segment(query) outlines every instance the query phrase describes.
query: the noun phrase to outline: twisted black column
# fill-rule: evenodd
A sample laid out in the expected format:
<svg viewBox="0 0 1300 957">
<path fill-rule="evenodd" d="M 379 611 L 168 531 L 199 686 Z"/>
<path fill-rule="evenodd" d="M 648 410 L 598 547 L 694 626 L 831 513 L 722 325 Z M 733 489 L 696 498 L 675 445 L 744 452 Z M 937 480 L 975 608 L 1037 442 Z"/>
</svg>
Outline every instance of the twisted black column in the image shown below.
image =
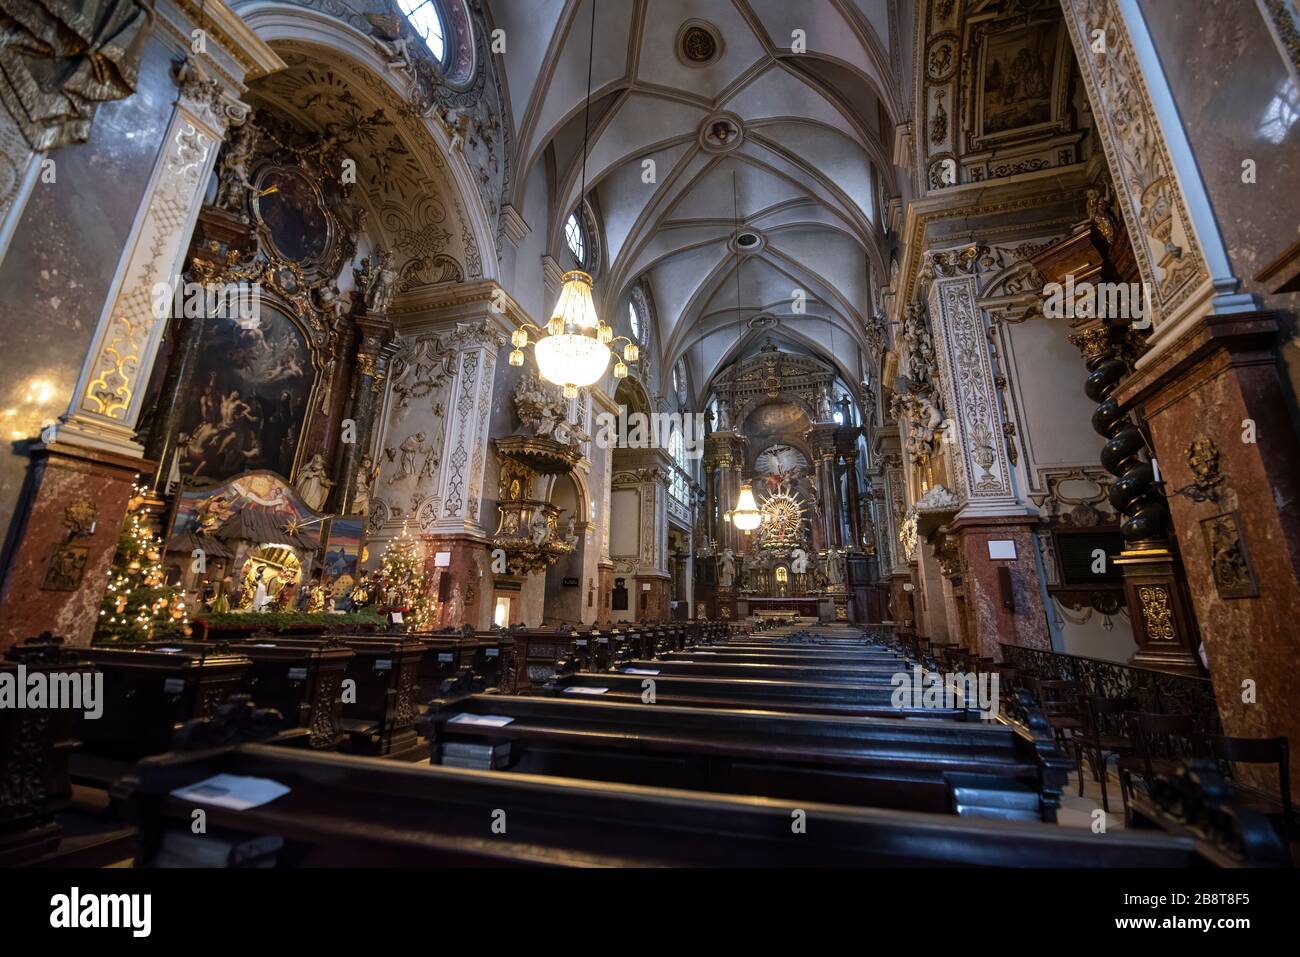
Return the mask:
<svg viewBox="0 0 1300 957">
<path fill-rule="evenodd" d="M 1127 373 L 1127 365 L 1118 355 L 1119 344 L 1107 328 L 1098 328 L 1071 338 L 1084 349 L 1088 374 L 1084 393 L 1099 404 L 1092 417 L 1092 425 L 1107 441 L 1100 455 L 1101 465 L 1117 478 L 1109 491 L 1109 500 L 1121 517 L 1121 532 L 1126 544 L 1167 540 L 1170 521 L 1168 505 L 1158 486 L 1152 465 L 1139 456 L 1147 444 L 1143 433 L 1114 398 L 1114 393 Z"/>
</svg>

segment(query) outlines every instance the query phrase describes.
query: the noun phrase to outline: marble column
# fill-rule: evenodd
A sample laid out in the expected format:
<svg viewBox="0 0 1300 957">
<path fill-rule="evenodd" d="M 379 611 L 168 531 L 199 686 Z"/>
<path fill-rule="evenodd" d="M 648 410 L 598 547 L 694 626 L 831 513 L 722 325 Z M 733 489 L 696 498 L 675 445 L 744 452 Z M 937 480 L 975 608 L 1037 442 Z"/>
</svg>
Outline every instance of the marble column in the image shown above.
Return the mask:
<svg viewBox="0 0 1300 957">
<path fill-rule="evenodd" d="M 1150 305 L 1153 328 L 1147 362 L 1175 342 L 1206 314 L 1250 313 L 1258 307 L 1253 296 L 1240 292 L 1202 178 L 1138 3 L 1127 0 L 1061 0 L 1065 20 L 1114 183 Z"/>
<path fill-rule="evenodd" d="M 931 252 L 925 271 L 931 280 L 928 305 L 940 378 L 949 415 L 948 433 L 952 439 L 952 469 L 961 506 L 950 526 L 961 548 L 968 637 L 981 656 L 998 657 L 1000 642 L 1047 649 L 1051 645 L 1033 534 L 1038 512 L 1019 495 L 1013 466 L 1009 458 L 984 317 L 978 303 L 978 258 L 968 249 Z"/>
<path fill-rule="evenodd" d="M 135 475 L 147 478 L 154 466 L 135 437 L 147 387 L 166 322 L 166 312 L 155 309 L 156 285 L 177 283 L 218 149 L 229 123 L 242 121 L 248 109 L 223 82 L 207 77 L 193 61 L 187 61 L 172 73 L 178 93 L 134 221 L 126 240 L 66 413 L 42 432 L 26 482 L 23 507 L 29 518 L 14 531 L 0 604 L 0 644 L 49 629 L 71 644 L 89 644 Z M 97 507 L 94 534 L 75 536 L 63 520 L 82 495 Z M 76 575 L 49 576 L 56 554 Z"/>
<path fill-rule="evenodd" d="M 838 484 L 835 475 L 835 461 L 838 456 L 835 444 L 835 423 L 816 423 L 805 433 L 814 458 L 814 469 L 821 511 L 821 529 L 824 550 L 839 549 L 842 543 L 840 529 Z"/>
<path fill-rule="evenodd" d="M 856 552 L 862 550 L 861 503 L 856 464 L 857 457 L 854 452 L 844 453 L 845 477 L 846 477 L 848 525 L 850 541 L 849 549 Z"/>
<path fill-rule="evenodd" d="M 185 255 L 221 141 L 232 122 L 242 122 L 249 109 L 218 82 L 189 67 L 176 70 L 179 92 L 173 115 L 116 277 L 69 408 L 45 438 L 47 442 L 72 442 L 138 458 L 144 451 L 134 437 L 149 378 L 166 324 L 155 308 L 156 284 L 179 282 L 184 269 Z"/>
<path fill-rule="evenodd" d="M 0 650 L 47 630 L 63 638 L 68 645 L 89 646 L 98 620 L 98 613 L 136 475 L 146 463 L 138 458 L 71 443 L 43 443 L 32 450 L 33 463 L 29 475 L 29 508 L 0 593 Z M 73 508 L 88 509 L 93 518 L 90 527 L 73 521 Z M 55 559 L 68 555 L 73 573 L 55 575 Z"/>
<path fill-rule="evenodd" d="M 1300 619 L 1300 521 L 1294 503 L 1300 500 L 1300 448 L 1289 416 L 1287 388 L 1278 371 L 1275 352 L 1279 322 L 1270 314 L 1211 318 L 1121 385 L 1116 396 L 1123 405 L 1143 409 L 1166 488 L 1172 491 L 1169 506 L 1225 734 L 1250 737 L 1281 736 L 1300 742 L 1300 696 L 1295 689 L 1297 623 Z M 1170 621 L 1167 602 L 1155 601 L 1149 610 L 1153 627 Z M 1276 789 L 1276 776 L 1262 768 L 1249 780 L 1262 787 Z M 1300 762 L 1292 762 L 1292 789 L 1300 789 Z"/>
<path fill-rule="evenodd" d="M 704 477 L 704 527 L 705 537 L 708 542 L 716 542 L 716 531 L 714 526 L 715 518 L 715 506 L 716 494 L 714 488 L 714 473 L 715 469 L 713 463 L 705 463 L 703 467 Z"/>
</svg>

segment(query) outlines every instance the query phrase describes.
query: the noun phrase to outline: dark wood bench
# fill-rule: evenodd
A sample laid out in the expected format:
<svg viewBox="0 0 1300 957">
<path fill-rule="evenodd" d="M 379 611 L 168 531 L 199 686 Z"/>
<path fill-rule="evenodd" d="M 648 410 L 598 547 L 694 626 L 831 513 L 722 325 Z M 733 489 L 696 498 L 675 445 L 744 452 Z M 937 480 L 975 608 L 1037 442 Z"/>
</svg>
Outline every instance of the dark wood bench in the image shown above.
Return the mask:
<svg viewBox="0 0 1300 957">
<path fill-rule="evenodd" d="M 414 725 L 419 713 L 419 674 L 424 656 L 430 649 L 421 641 L 401 635 L 350 635 L 313 638 L 276 639 L 282 646 L 314 648 L 345 647 L 351 651 L 343 681 L 339 726 L 346 737 L 340 747 L 355 754 L 418 758 L 420 748 Z"/>
<path fill-rule="evenodd" d="M 663 866 L 864 866 L 1185 867 L 1246 862 L 1208 856 L 1203 841 L 1189 834 L 1123 831 L 1102 834 L 1044 823 L 996 821 L 755 797 L 742 797 L 528 775 L 473 771 L 253 745 L 147 759 L 122 794 L 132 799 L 140 825 L 137 866 L 152 866 L 169 830 L 189 831 L 194 805 L 170 793 L 221 773 L 269 778 L 289 788 L 288 793 L 267 804 L 239 812 L 206 805 L 209 832 L 284 839 L 274 861 L 278 866 L 317 865 L 402 867 L 476 865 Z"/>
<path fill-rule="evenodd" d="M 635 673 L 657 672 L 660 676 L 675 676 L 766 679 L 782 681 L 825 683 L 843 682 L 888 687 L 894 675 L 910 671 L 903 661 L 866 665 L 809 664 L 798 658 L 791 664 L 721 661 L 709 657 L 701 656 L 692 659 L 644 660 L 630 659 L 615 663 L 613 671 L 626 673 L 626 669 L 635 669 Z"/>
<path fill-rule="evenodd" d="M 655 703 L 727 710 L 755 708 L 764 710 L 819 714 L 836 714 L 867 717 L 902 717 L 906 716 L 958 718 L 966 716 L 963 709 L 896 709 L 892 703 L 893 688 L 886 684 L 818 683 L 729 678 L 697 678 L 677 676 L 580 672 L 559 674 L 536 691 L 544 695 L 641 702 L 647 679 L 654 681 Z M 602 691 L 570 691 L 575 688 L 607 689 Z M 978 720 L 978 712 L 970 712 L 972 719 Z"/>
<path fill-rule="evenodd" d="M 662 661 L 703 661 L 735 663 L 772 664 L 798 664 L 876 668 L 889 666 L 904 667 L 907 660 L 901 656 L 873 655 L 855 655 L 847 653 L 786 651 L 780 653 L 765 651 L 732 651 L 724 646 L 716 649 L 709 647 L 688 647 L 685 651 L 667 653 L 657 656 Z"/>
<path fill-rule="evenodd" d="M 239 691 L 250 697 L 258 707 L 276 709 L 282 716 L 284 729 L 304 729 L 308 732 L 304 742 L 309 747 L 320 750 L 331 750 L 338 747 L 345 737 L 340 725 L 342 714 L 342 684 L 354 652 L 340 642 L 281 639 L 260 635 L 220 645 L 201 642 L 147 643 L 142 648 L 180 647 L 183 651 L 220 650 L 250 658 L 251 665 L 244 674 Z"/>
<path fill-rule="evenodd" d="M 920 721 L 816 716 L 748 711 L 723 712 L 694 708 L 549 698 L 477 695 L 435 703 L 419 726 L 430 742 L 430 759 L 437 764 L 450 747 L 475 743 L 481 751 L 504 750 L 500 768 L 525 772 L 710 791 L 937 812 L 956 811 L 1006 818 L 1054 820 L 1065 778 L 1064 759 L 1046 763 L 1032 740 L 1006 723 Z M 960 808 L 951 801 L 957 775 L 963 788 Z M 464 723 L 466 715 L 485 717 L 496 724 Z"/>
<path fill-rule="evenodd" d="M 95 647 L 80 652 L 103 676 L 103 715 L 94 721 L 78 714 L 74 734 L 83 743 L 70 762 L 74 780 L 101 786 L 109 784 L 138 759 L 169 751 L 176 731 L 189 720 L 213 716 L 218 706 L 240 691 L 253 660 L 243 654 L 208 646 L 188 650 L 179 644 L 158 643 L 150 647 Z"/>
<path fill-rule="evenodd" d="M 57 850 L 63 831 L 54 816 L 68 805 L 72 791 L 68 760 L 79 744 L 73 728 L 80 713 L 67 708 L 43 707 L 0 707 L 0 773 L 6 778 L 0 789 L 0 866 L 17 866 L 46 856 Z M 64 648 L 59 640 L 46 636 L 9 648 L 0 664 L 0 675 L 20 693 L 24 693 L 28 683 L 40 674 L 45 682 L 94 674 L 94 666 L 76 649 Z M 47 699 L 47 705 L 58 703 Z"/>
</svg>

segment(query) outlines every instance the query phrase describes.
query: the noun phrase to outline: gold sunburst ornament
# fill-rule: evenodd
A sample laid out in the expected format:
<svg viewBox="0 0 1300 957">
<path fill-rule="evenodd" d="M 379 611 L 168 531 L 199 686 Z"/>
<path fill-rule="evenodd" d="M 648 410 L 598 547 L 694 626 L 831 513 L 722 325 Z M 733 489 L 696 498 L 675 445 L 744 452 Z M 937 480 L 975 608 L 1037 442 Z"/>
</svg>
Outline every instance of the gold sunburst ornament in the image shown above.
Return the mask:
<svg viewBox="0 0 1300 957">
<path fill-rule="evenodd" d="M 775 491 L 765 497 L 760 507 L 763 517 L 762 525 L 759 535 L 759 542 L 764 548 L 779 549 L 794 548 L 802 543 L 802 506 L 787 482 L 782 482 Z"/>
</svg>

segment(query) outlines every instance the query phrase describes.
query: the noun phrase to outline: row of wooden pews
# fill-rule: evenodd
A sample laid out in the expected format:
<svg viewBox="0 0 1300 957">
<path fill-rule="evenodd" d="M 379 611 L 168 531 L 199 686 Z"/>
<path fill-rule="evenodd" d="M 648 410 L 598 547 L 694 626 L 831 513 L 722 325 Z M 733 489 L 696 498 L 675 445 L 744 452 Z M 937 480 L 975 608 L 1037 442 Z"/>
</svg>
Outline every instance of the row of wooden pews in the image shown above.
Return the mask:
<svg viewBox="0 0 1300 957">
<path fill-rule="evenodd" d="M 107 786 L 139 824 L 138 865 L 174 864 L 196 804 L 173 793 L 221 774 L 271 779 L 290 789 L 282 798 L 240 811 L 206 805 L 211 845 L 234 861 L 249 847 L 258 866 L 309 864 L 919 864 L 1101 866 L 1236 865 L 1268 859 L 1275 849 L 1251 830 L 1249 818 L 1213 818 L 1222 833 L 1154 828 L 1169 815 L 1149 808 L 1150 831 L 1102 835 L 1052 825 L 1069 761 L 1024 700 L 1011 720 L 983 721 L 970 709 L 897 709 L 890 702 L 894 673 L 931 663 L 903 645 L 846 628 L 744 632 L 731 622 L 685 622 L 586 629 L 527 629 L 430 635 L 314 634 L 212 636 L 214 640 L 82 652 L 107 678 L 106 725 L 74 729 L 84 742 L 73 760 L 74 774 Z M 1181 807 L 1197 794 L 1212 808 L 1222 801 L 1201 768 L 1178 783 Z"/>
<path fill-rule="evenodd" d="M 429 766 L 335 757 L 246 745 L 216 753 L 175 754 L 142 763 L 132 792 L 143 810 L 142 861 L 147 863 L 193 808 L 172 793 L 218 773 L 271 777 L 291 792 L 263 808 L 211 817 L 237 841 L 275 834 L 285 841 L 276 863 L 427 865 L 494 863 L 589 865 L 732 865 L 1197 866 L 1279 860 L 1273 847 L 1241 817 L 1223 834 L 1225 815 L 1212 816 L 1220 831 L 1182 827 L 1175 834 L 1153 826 L 1169 817 L 1162 808 L 1135 819 L 1153 827 L 1104 835 L 1045 822 L 1064 775 L 1050 732 L 1024 724 L 903 717 L 878 719 L 768 710 L 752 687 L 771 683 L 746 671 L 710 677 L 720 700 L 749 699 L 750 708 L 701 708 L 608 699 L 608 693 L 564 692 L 576 678 L 661 680 L 661 676 L 632 673 L 670 662 L 708 664 L 721 652 L 743 670 L 779 657 L 783 667 L 816 667 L 828 657 L 846 658 L 864 668 L 910 664 L 901 652 L 855 641 L 780 642 L 698 642 L 651 658 L 612 660 L 609 671 L 574 672 L 564 659 L 550 695 L 453 692 L 432 703 L 420 724 L 431 748 Z M 1203 768 L 1174 782 L 1168 799 L 1184 808 L 1216 791 Z M 961 813 L 963 787 L 991 800 L 976 817 Z M 468 769 L 466 761 L 475 754 L 485 770 Z M 366 821 L 355 820 L 356 807 L 367 807 Z"/>
</svg>

